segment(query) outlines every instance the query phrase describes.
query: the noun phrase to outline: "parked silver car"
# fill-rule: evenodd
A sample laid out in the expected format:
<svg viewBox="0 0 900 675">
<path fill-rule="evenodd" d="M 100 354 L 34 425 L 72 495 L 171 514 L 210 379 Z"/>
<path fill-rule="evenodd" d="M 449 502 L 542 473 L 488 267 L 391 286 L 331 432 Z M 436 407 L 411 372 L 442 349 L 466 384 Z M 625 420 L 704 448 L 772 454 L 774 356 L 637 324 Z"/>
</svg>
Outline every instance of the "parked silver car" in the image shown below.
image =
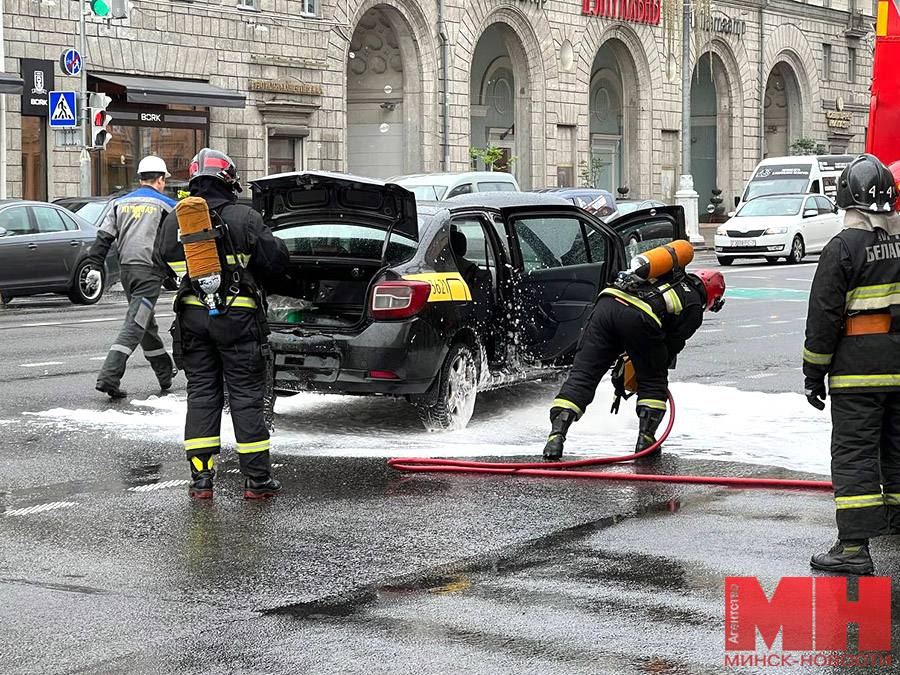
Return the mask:
<svg viewBox="0 0 900 675">
<path fill-rule="evenodd" d="M 40 202 L 9 200 L 0 202 L 0 295 L 4 304 L 14 297 L 50 293 L 66 294 L 72 302 L 79 304 L 93 304 L 98 301 L 107 287 L 118 280 L 119 271 L 117 254 L 110 252 L 99 288 L 89 289 L 85 282 L 88 270 L 87 256 L 96 236 L 97 228 L 80 217 L 57 205 Z"/>
</svg>

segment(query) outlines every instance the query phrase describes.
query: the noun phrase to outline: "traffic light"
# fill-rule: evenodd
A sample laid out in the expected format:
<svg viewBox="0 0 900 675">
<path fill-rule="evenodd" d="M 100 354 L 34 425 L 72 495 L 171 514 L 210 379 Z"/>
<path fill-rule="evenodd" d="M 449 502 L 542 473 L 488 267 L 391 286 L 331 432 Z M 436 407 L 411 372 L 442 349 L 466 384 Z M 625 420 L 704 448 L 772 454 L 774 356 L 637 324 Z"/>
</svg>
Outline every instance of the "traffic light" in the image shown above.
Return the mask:
<svg viewBox="0 0 900 675">
<path fill-rule="evenodd" d="M 91 127 L 90 144 L 90 148 L 102 150 L 106 148 L 111 138 L 111 134 L 106 128 L 112 120 L 112 116 L 106 110 L 112 99 L 104 93 L 92 93 L 90 96 L 90 107 L 89 111 Z"/>
<path fill-rule="evenodd" d="M 111 17 L 115 19 L 127 18 L 128 8 L 128 0 L 110 0 Z"/>
<path fill-rule="evenodd" d="M 110 14 L 110 9 L 109 0 L 90 0 L 89 4 L 91 10 L 96 16 L 105 17 Z"/>
</svg>

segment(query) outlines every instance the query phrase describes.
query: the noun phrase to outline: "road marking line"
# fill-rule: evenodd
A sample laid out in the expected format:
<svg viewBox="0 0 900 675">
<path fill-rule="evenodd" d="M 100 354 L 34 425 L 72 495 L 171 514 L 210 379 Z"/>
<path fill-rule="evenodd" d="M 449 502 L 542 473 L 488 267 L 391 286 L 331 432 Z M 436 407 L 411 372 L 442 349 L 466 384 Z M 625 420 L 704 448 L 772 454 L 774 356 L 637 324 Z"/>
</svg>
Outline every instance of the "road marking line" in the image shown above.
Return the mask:
<svg viewBox="0 0 900 675">
<path fill-rule="evenodd" d="M 723 332 L 722 329 L 703 329 L 698 331 L 700 333 L 714 333 Z"/>
<path fill-rule="evenodd" d="M 148 492 L 173 487 L 187 485 L 190 481 L 186 479 L 182 479 L 178 480 L 172 480 L 146 485 L 144 485 L 127 488 L 128 491 L 135 492 Z"/>
<path fill-rule="evenodd" d="M 104 356 L 100 356 L 96 357 L 90 357 L 90 359 L 88 360 L 95 361 L 103 361 L 108 357 Z"/>
<path fill-rule="evenodd" d="M 786 278 L 787 281 L 809 282 L 813 281 L 811 280 L 813 279 L 805 278 Z"/>
<path fill-rule="evenodd" d="M 776 376 L 776 373 L 759 373 L 761 374 L 756 374 L 748 376 L 744 379 L 762 379 Z"/>
<path fill-rule="evenodd" d="M 68 507 L 76 506 L 77 504 L 73 502 L 51 502 L 53 503 L 48 503 L 6 511 L 3 515 L 7 517 L 14 516 L 28 515 Z"/>
<path fill-rule="evenodd" d="M 768 323 L 773 324 L 785 324 L 790 322 L 790 320 L 778 320 L 776 321 L 771 321 Z"/>
<path fill-rule="evenodd" d="M 760 276 L 737 275 L 733 275 L 735 279 L 736 278 L 744 279 L 763 280 L 768 280 L 768 277 Z"/>
<path fill-rule="evenodd" d="M 34 323 L 20 324 L 20 328 L 35 327 L 51 326 L 58 325 L 62 325 L 62 322 L 38 322 Z"/>
<path fill-rule="evenodd" d="M 751 328 L 760 327 L 760 325 L 758 324 L 746 324 L 748 325 L 743 325 L 737 326 L 740 328 Z"/>
<path fill-rule="evenodd" d="M 122 319 L 119 317 L 112 317 L 110 318 L 83 319 L 75 322 L 76 323 L 93 323 L 102 322 L 117 321 Z"/>
<path fill-rule="evenodd" d="M 728 386 L 736 384 L 736 381 L 716 381 L 718 382 L 713 382 L 708 385 L 709 386 Z"/>
<path fill-rule="evenodd" d="M 48 366 L 55 365 L 63 365 L 65 362 L 54 361 L 49 362 L 44 362 L 24 364 L 20 364 L 20 367 L 24 367 L 28 368 Z"/>
</svg>

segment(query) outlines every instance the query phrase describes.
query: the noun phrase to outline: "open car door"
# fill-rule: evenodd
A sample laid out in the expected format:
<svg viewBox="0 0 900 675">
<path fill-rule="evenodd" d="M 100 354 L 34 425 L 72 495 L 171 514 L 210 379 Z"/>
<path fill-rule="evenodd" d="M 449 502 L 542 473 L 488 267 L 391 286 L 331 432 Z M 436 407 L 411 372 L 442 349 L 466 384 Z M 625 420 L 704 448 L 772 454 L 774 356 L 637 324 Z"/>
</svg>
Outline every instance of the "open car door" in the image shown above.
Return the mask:
<svg viewBox="0 0 900 675">
<path fill-rule="evenodd" d="M 601 288 L 605 286 L 614 272 L 612 264 L 621 248 L 615 234 L 577 206 L 549 206 L 505 207 L 501 212 L 513 267 L 512 279 L 514 299 L 511 305 L 511 326 L 518 336 L 520 344 L 530 356 L 543 362 L 558 360 L 574 351 L 583 328 L 586 324 Z"/>
<path fill-rule="evenodd" d="M 674 205 L 639 210 L 609 221 L 608 225 L 618 233 L 625 245 L 626 261 L 630 261 L 634 257 L 652 249 L 678 239 L 687 239 L 684 212 L 682 206 Z"/>
</svg>

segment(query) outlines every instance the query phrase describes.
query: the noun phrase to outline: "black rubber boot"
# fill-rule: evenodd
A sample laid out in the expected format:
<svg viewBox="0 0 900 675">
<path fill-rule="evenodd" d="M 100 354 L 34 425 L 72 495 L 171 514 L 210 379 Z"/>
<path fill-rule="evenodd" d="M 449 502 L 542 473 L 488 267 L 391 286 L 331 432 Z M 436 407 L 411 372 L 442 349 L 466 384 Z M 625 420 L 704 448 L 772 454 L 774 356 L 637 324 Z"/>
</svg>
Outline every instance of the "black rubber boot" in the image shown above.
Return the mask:
<svg viewBox="0 0 900 675">
<path fill-rule="evenodd" d="M 158 379 L 159 384 L 161 392 L 166 392 L 171 389 L 173 382 L 174 377 L 176 376 L 178 372 L 177 368 L 172 367 L 171 373 L 166 376 L 160 377 Z"/>
<path fill-rule="evenodd" d="M 553 461 L 557 461 L 562 458 L 564 444 L 567 432 L 572 423 L 578 418 L 574 411 L 565 408 L 553 407 L 550 412 L 551 426 L 551 431 L 547 442 L 543 451 L 543 455 L 546 460 Z"/>
<path fill-rule="evenodd" d="M 128 396 L 127 392 L 119 387 L 120 386 L 101 382 L 97 382 L 95 389 L 99 391 L 108 394 L 109 397 L 113 399 L 122 399 Z"/>
<path fill-rule="evenodd" d="M 639 418 L 639 432 L 635 450 L 636 453 L 641 452 L 656 443 L 656 439 L 655 434 L 665 415 L 665 411 L 638 405 L 637 414 Z M 661 454 L 661 448 L 658 448 L 644 458 L 656 457 Z"/>
<path fill-rule="evenodd" d="M 281 489 L 281 483 L 270 476 L 270 455 L 269 450 L 259 452 L 239 454 L 241 472 L 245 475 L 244 499 L 264 499 L 276 496 Z"/>
<path fill-rule="evenodd" d="M 245 479 L 244 494 L 244 498 L 250 500 L 271 498 L 277 496 L 281 489 L 281 483 L 270 476 L 264 480 L 257 480 L 249 477 Z"/>
<path fill-rule="evenodd" d="M 868 575 L 874 573 L 874 566 L 869 551 L 868 540 L 850 540 L 842 541 L 838 540 L 828 552 L 814 555 L 811 559 L 810 564 L 814 569 L 831 572 L 846 573 L 857 575 Z"/>
<path fill-rule="evenodd" d="M 200 499 L 209 499 L 213 497 L 213 480 L 215 476 L 214 461 L 214 455 L 210 454 L 192 456 L 189 460 L 192 478 L 188 491 L 189 497 Z"/>
</svg>

